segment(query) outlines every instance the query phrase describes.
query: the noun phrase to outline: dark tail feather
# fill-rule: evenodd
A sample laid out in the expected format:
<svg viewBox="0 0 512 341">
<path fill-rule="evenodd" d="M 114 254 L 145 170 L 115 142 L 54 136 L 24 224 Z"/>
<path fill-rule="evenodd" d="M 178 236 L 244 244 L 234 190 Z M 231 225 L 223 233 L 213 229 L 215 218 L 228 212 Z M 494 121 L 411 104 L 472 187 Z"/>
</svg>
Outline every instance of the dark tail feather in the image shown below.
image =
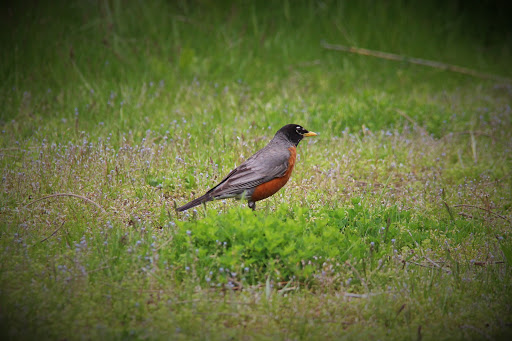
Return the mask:
<svg viewBox="0 0 512 341">
<path fill-rule="evenodd" d="M 190 202 L 178 208 L 177 209 L 178 212 L 182 212 L 189 209 L 199 205 L 206 202 L 213 200 L 211 196 L 208 194 L 206 194 L 202 196 L 193 200 Z"/>
</svg>

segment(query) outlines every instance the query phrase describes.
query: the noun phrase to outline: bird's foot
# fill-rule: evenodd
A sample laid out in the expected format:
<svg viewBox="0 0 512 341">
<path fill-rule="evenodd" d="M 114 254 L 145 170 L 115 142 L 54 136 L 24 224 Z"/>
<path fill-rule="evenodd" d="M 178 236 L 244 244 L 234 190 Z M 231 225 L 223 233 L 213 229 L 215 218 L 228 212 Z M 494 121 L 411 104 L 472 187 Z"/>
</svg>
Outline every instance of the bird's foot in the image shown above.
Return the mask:
<svg viewBox="0 0 512 341">
<path fill-rule="evenodd" d="M 253 201 L 249 201 L 248 204 L 249 208 L 251 208 L 254 212 L 256 208 L 256 203 Z"/>
</svg>

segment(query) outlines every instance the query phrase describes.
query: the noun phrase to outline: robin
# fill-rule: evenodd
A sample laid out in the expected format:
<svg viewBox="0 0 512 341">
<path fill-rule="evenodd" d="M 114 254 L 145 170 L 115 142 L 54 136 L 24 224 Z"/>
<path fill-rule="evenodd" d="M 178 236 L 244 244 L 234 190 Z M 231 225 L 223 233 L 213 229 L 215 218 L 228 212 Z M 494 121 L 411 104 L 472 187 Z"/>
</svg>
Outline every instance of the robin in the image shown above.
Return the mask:
<svg viewBox="0 0 512 341">
<path fill-rule="evenodd" d="M 217 185 L 209 190 L 202 196 L 178 208 L 177 211 L 181 212 L 209 201 L 227 198 L 246 199 L 250 208 L 255 211 L 257 201 L 264 199 L 274 194 L 286 184 L 290 177 L 296 161 L 296 148 L 300 142 L 305 137 L 316 136 L 316 133 L 308 131 L 301 126 L 296 124 L 289 124 L 279 129 L 271 141 L 263 148 L 257 152 L 240 165 L 233 170 Z"/>
</svg>

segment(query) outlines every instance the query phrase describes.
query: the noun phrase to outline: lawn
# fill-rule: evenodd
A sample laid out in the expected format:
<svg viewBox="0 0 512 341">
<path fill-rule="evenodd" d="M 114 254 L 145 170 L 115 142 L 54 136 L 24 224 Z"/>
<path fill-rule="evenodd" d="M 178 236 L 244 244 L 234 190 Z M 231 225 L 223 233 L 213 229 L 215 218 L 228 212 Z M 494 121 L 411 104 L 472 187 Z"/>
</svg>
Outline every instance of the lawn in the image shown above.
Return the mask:
<svg viewBox="0 0 512 341">
<path fill-rule="evenodd" d="M 512 29 L 504 13 L 477 3 L 386 1 L 267 1 L 197 1 L 90 1 L 24 2 L 8 5 L 1 15 L 0 90 L 0 165 L 2 169 L 0 220 L 0 335 L 3 340 L 147 339 L 270 340 L 407 340 L 508 339 L 512 334 L 512 64 Z M 279 128 L 292 122 L 320 134 L 300 142 L 294 173 L 286 186 L 275 195 L 258 203 L 255 213 L 244 202 L 226 199 L 177 214 L 175 208 L 206 192 L 235 167 L 267 143 Z M 484 78 L 420 65 L 325 49 L 321 42 L 365 48 L 455 65 L 484 73 Z"/>
</svg>

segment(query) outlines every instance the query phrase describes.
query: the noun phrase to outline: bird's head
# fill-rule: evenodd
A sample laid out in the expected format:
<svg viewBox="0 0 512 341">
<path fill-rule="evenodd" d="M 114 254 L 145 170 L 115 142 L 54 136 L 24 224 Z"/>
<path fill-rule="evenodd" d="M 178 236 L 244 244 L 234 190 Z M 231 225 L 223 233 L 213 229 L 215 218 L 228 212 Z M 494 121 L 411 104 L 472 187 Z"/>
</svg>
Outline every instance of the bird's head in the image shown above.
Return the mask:
<svg viewBox="0 0 512 341">
<path fill-rule="evenodd" d="M 280 134 L 284 135 L 284 137 L 297 146 L 299 143 L 304 137 L 317 136 L 317 134 L 313 132 L 307 130 L 301 126 L 297 124 L 288 124 L 281 128 L 276 134 L 276 136 Z"/>
</svg>

